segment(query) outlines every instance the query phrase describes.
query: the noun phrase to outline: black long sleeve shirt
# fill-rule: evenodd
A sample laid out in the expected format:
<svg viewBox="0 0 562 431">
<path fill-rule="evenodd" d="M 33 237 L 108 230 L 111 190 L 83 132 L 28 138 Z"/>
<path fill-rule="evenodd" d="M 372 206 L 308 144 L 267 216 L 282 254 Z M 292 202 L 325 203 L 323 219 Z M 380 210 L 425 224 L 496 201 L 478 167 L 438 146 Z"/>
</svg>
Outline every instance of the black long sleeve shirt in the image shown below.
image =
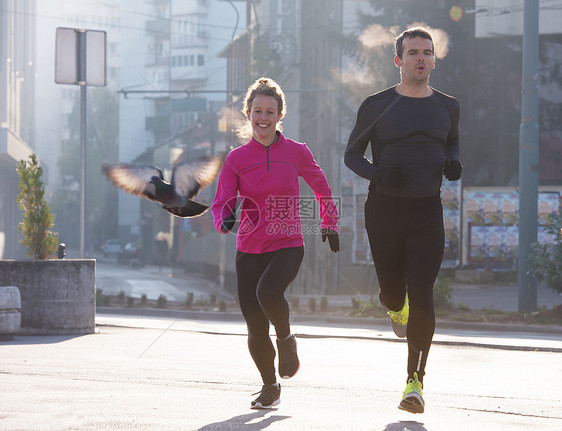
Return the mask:
<svg viewBox="0 0 562 431">
<path fill-rule="evenodd" d="M 460 152 L 458 126 L 460 114 L 460 105 L 455 98 L 433 89 L 433 94 L 427 97 L 417 98 L 402 96 L 397 93 L 394 86 L 366 98 L 359 108 L 356 123 L 349 137 L 344 159 L 346 166 L 363 178 L 371 180 L 377 169 L 395 165 L 399 165 L 409 173 L 408 180 L 403 187 L 395 188 L 382 185 L 376 185 L 377 192 L 408 198 L 419 198 L 439 194 L 442 180 L 444 158 L 453 158 L 458 160 Z M 369 142 L 371 143 L 373 162 L 364 157 Z"/>
</svg>

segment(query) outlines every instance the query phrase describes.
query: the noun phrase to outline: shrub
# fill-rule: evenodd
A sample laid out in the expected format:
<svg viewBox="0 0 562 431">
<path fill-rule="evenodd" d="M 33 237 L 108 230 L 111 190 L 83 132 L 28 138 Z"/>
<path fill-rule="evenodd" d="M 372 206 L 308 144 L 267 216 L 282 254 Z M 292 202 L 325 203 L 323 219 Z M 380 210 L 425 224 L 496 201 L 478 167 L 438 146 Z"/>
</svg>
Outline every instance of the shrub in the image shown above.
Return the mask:
<svg viewBox="0 0 562 431">
<path fill-rule="evenodd" d="M 227 304 L 226 301 L 222 300 L 220 300 L 219 303 L 219 311 L 222 312 L 226 312 L 227 308 Z"/>
<path fill-rule="evenodd" d="M 439 277 L 434 285 L 434 291 L 433 289 L 434 297 L 434 304 L 436 308 L 449 308 L 453 305 L 452 302 L 452 287 L 453 281 L 449 278 L 443 277 Z"/>
<path fill-rule="evenodd" d="M 313 312 L 315 312 L 317 307 L 316 300 L 314 297 L 310 297 L 312 298 L 309 298 L 309 303 L 308 303 L 310 311 Z"/>
<path fill-rule="evenodd" d="M 127 306 L 129 307 L 133 307 L 134 303 L 134 298 L 130 296 L 128 297 L 127 298 Z"/>
<path fill-rule="evenodd" d="M 156 304 L 157 308 L 165 308 L 167 305 L 167 298 L 164 294 L 160 294 L 158 298 L 157 299 Z"/>
<path fill-rule="evenodd" d="M 102 289 L 96 289 L 96 294 L 95 292 L 96 300 L 96 307 L 99 306 L 105 306 L 109 305 L 109 297 L 105 295 L 103 295 Z"/>
<path fill-rule="evenodd" d="M 291 307 L 293 309 L 298 309 L 300 304 L 300 302 L 299 297 L 295 296 L 293 297 L 292 297 L 290 301 Z"/>
<path fill-rule="evenodd" d="M 559 293 L 562 293 L 562 214 L 550 214 L 545 228 L 546 232 L 553 237 L 553 242 L 541 244 L 535 243 L 531 245 L 530 262 L 531 272 L 539 281 L 543 281 L 547 286 Z"/>
<path fill-rule="evenodd" d="M 43 260 L 55 254 L 58 248 L 58 234 L 50 230 L 54 227 L 54 217 L 44 197 L 45 189 L 44 185 L 40 179 L 43 173 L 43 169 L 39 166 L 36 154 L 31 154 L 29 162 L 21 160 L 16 168 L 19 175 L 19 194 L 17 198 L 18 205 L 23 215 L 23 219 L 17 228 L 22 232 L 23 238 L 20 242 L 27 248 L 27 255 L 34 259 Z"/>
<path fill-rule="evenodd" d="M 328 300 L 326 296 L 322 297 L 320 304 L 320 310 L 322 311 L 326 311 L 328 308 Z"/>
<path fill-rule="evenodd" d="M 189 292 L 187 295 L 184 305 L 187 308 L 191 307 L 194 301 L 194 296 L 193 292 Z"/>
<path fill-rule="evenodd" d="M 142 294 L 141 299 L 141 303 L 142 305 L 146 305 L 147 301 L 147 296 L 146 294 Z"/>
</svg>

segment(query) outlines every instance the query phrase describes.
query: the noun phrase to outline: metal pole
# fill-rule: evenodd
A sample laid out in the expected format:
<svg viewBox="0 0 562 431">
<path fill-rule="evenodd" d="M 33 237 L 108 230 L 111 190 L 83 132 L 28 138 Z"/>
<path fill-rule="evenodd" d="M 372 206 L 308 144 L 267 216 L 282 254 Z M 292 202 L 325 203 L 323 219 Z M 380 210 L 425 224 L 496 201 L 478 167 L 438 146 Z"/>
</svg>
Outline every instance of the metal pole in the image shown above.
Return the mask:
<svg viewBox="0 0 562 431">
<path fill-rule="evenodd" d="M 80 258 L 84 260 L 85 242 L 85 224 L 86 180 L 86 112 L 87 108 L 86 61 L 86 30 L 78 30 L 79 38 L 79 69 L 80 101 L 80 131 L 81 153 L 80 170 L 81 174 L 80 189 Z"/>
<path fill-rule="evenodd" d="M 524 7 L 522 86 L 522 108 L 519 145 L 519 230 L 518 271 L 518 311 L 534 311 L 537 307 L 537 290 L 536 281 L 530 272 L 529 261 L 530 247 L 532 243 L 537 241 L 539 152 L 538 103 L 537 86 L 539 39 L 539 0 L 524 0 Z"/>
</svg>

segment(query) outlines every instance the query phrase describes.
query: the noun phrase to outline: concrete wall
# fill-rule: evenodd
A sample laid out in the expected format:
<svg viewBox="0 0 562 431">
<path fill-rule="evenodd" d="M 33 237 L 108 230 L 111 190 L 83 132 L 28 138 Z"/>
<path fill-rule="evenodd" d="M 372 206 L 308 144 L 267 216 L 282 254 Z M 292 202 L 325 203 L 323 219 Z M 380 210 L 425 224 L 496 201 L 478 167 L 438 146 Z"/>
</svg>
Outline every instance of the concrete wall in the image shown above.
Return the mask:
<svg viewBox="0 0 562 431">
<path fill-rule="evenodd" d="M 95 260 L 46 260 L 42 261 L 26 260 L 0 260 L 0 285 L 11 285 L 19 288 L 21 297 L 21 325 L 20 334 L 34 335 L 43 334 L 81 334 L 94 333 L 95 327 Z"/>
</svg>

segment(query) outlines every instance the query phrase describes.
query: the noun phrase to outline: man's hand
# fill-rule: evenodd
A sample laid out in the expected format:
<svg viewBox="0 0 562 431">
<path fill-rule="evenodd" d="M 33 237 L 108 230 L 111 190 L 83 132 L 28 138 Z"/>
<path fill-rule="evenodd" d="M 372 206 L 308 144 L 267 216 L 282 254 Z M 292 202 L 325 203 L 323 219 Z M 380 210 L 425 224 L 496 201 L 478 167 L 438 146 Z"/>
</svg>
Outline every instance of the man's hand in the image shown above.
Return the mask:
<svg viewBox="0 0 562 431">
<path fill-rule="evenodd" d="M 325 242 L 327 238 L 330 248 L 332 252 L 337 253 L 339 250 L 339 237 L 338 232 L 329 228 L 322 228 L 321 231 L 322 237 L 322 242 Z"/>
<path fill-rule="evenodd" d="M 225 233 L 226 233 L 230 232 L 233 228 L 235 224 L 236 220 L 235 212 L 233 210 L 230 215 L 225 218 L 221 226 L 221 231 Z"/>
<path fill-rule="evenodd" d="M 403 187 L 406 183 L 408 179 L 409 174 L 405 169 L 400 166 L 395 165 L 388 167 L 379 167 L 373 175 L 372 180 L 375 185 L 385 186 L 398 188 Z"/>
<path fill-rule="evenodd" d="M 460 161 L 456 159 L 452 158 L 446 158 L 444 163 L 443 170 L 444 176 L 450 181 L 455 181 L 460 179 L 462 174 L 463 167 Z"/>
</svg>

